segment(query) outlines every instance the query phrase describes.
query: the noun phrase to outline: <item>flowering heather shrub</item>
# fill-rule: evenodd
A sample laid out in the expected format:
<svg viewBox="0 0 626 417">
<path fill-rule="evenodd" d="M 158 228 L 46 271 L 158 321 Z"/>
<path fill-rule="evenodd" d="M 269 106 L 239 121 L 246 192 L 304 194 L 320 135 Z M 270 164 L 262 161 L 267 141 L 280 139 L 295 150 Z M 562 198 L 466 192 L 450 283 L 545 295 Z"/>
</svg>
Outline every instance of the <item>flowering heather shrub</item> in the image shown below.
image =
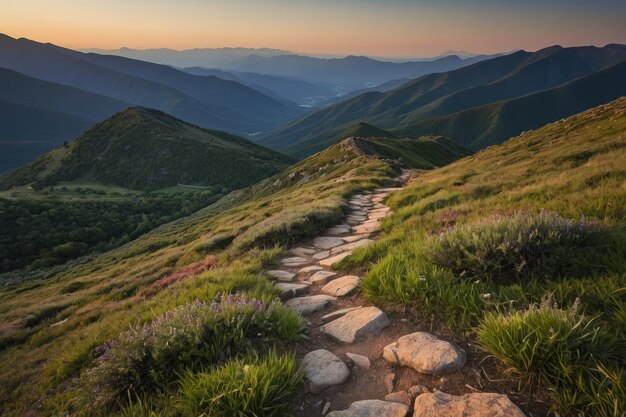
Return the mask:
<svg viewBox="0 0 626 417">
<path fill-rule="evenodd" d="M 538 214 L 520 213 L 504 217 L 498 217 L 493 220 L 458 227 L 431 240 L 428 255 L 431 261 L 440 266 L 444 266 L 460 276 L 471 278 L 482 278 L 504 283 L 517 281 L 521 279 L 579 276 L 590 273 L 610 271 L 624 267 L 611 258 L 618 244 L 614 245 L 608 232 L 582 219 L 577 222 L 563 218 L 556 214 L 543 211 Z"/>
<path fill-rule="evenodd" d="M 217 265 L 217 258 L 213 256 L 210 256 L 203 260 L 193 263 L 159 279 L 141 292 L 140 297 L 143 298 L 147 298 L 152 296 L 175 283 L 197 275 L 209 269 L 215 268 Z"/>
<path fill-rule="evenodd" d="M 185 369 L 193 370 L 206 369 L 231 357 L 244 354 L 255 344 L 258 350 L 258 342 L 296 338 L 302 330 L 302 320 L 298 314 L 284 307 L 279 303 L 266 303 L 240 295 L 222 295 L 211 303 L 197 301 L 183 305 L 160 316 L 150 323 L 133 327 L 118 337 L 97 348 L 95 366 L 83 374 L 81 384 L 90 394 L 88 407 L 94 411 L 109 407 L 128 398 L 128 391 L 140 396 L 165 388 L 178 379 L 178 375 Z"/>
</svg>

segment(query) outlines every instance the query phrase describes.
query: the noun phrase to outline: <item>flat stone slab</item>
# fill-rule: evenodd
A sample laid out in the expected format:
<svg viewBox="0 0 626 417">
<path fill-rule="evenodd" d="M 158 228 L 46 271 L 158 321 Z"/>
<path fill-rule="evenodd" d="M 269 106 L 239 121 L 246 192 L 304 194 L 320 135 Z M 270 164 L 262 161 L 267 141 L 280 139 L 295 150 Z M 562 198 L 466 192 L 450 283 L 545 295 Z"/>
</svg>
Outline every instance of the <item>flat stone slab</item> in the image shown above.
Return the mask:
<svg viewBox="0 0 626 417">
<path fill-rule="evenodd" d="M 323 251 L 319 252 L 312 256 L 314 259 L 319 260 L 324 259 L 330 256 L 330 251 L 326 250 L 327 251 Z"/>
<path fill-rule="evenodd" d="M 324 284 L 328 282 L 328 280 L 329 280 L 337 275 L 337 273 L 329 271 L 321 270 L 312 275 L 307 281 L 313 284 Z"/>
<path fill-rule="evenodd" d="M 343 239 L 336 237 L 323 236 L 321 237 L 315 238 L 313 242 L 316 247 L 323 250 L 327 250 L 340 245 L 344 243 Z"/>
<path fill-rule="evenodd" d="M 304 294 L 307 290 L 310 284 L 303 283 L 299 284 L 293 283 L 276 283 L 275 285 L 280 291 L 281 298 L 287 298 Z"/>
<path fill-rule="evenodd" d="M 355 226 L 352 229 L 355 234 L 359 234 L 370 233 L 374 232 L 380 229 L 380 223 L 376 222 L 376 223 L 363 224 Z"/>
<path fill-rule="evenodd" d="M 457 371 L 465 365 L 466 359 L 465 351 L 457 348 L 448 342 L 441 340 L 434 336 L 426 332 L 417 332 L 400 337 L 396 342 L 385 346 L 383 353 L 383 358 L 389 362 L 402 366 L 408 366 L 423 374 L 445 374 Z"/>
<path fill-rule="evenodd" d="M 389 319 L 384 312 L 375 307 L 364 307 L 348 313 L 343 316 L 320 327 L 321 332 L 343 343 L 352 343 L 356 340 L 360 339 L 367 335 L 374 335 L 378 334 L 386 327 L 390 325 Z"/>
<path fill-rule="evenodd" d="M 359 234 L 357 235 L 345 236 L 341 238 L 346 242 L 349 243 L 357 241 L 369 237 L 369 234 Z"/>
<path fill-rule="evenodd" d="M 301 257 L 304 256 L 309 256 L 317 252 L 315 249 L 311 248 L 299 247 L 294 248 L 289 250 L 290 253 Z"/>
<path fill-rule="evenodd" d="M 378 400 L 364 400 L 352 403 L 348 409 L 339 411 L 333 411 L 327 414 L 327 417 L 406 417 L 409 411 L 409 406 L 403 404 Z M 437 416 L 444 416 L 443 415 L 435 415 Z"/>
<path fill-rule="evenodd" d="M 307 353 L 304 357 L 301 364 L 307 384 L 308 391 L 316 394 L 331 386 L 340 384 L 346 381 L 350 374 L 348 367 L 338 357 L 327 350 L 320 349 Z"/>
<path fill-rule="evenodd" d="M 288 266 L 288 267 L 301 266 L 306 264 L 310 262 L 306 258 L 300 257 L 288 257 L 290 258 L 285 258 L 280 261 L 281 265 Z"/>
<path fill-rule="evenodd" d="M 298 269 L 298 274 L 309 274 L 309 273 L 318 271 L 323 270 L 323 268 L 317 265 L 312 265 L 314 266 L 309 266 L 302 268 L 299 271 Z"/>
<path fill-rule="evenodd" d="M 461 396 L 455 396 L 438 391 L 434 393 L 427 393 L 419 395 L 415 400 L 413 417 L 430 417 L 435 416 L 458 417 L 525 417 L 525 414 L 514 404 L 509 399 L 506 395 L 491 393 L 478 393 L 468 394 Z"/>
<path fill-rule="evenodd" d="M 285 302 L 286 306 L 298 312 L 303 315 L 307 315 L 324 308 L 329 305 L 333 301 L 337 299 L 331 296 L 325 295 L 312 295 L 314 296 L 301 297 L 293 298 Z"/>
<path fill-rule="evenodd" d="M 339 262 L 348 256 L 353 252 L 349 251 L 345 251 L 340 254 L 329 258 L 327 258 L 320 261 L 319 260 L 319 264 L 324 267 L 332 267 L 332 265 Z"/>
<path fill-rule="evenodd" d="M 352 250 L 357 248 L 366 246 L 374 242 L 373 240 L 369 239 L 362 239 L 360 240 L 336 247 L 331 250 L 330 253 L 332 255 L 343 252 L 343 251 Z"/>
<path fill-rule="evenodd" d="M 326 294 L 338 297 L 346 296 L 354 292 L 358 287 L 360 281 L 360 277 L 356 276 L 348 275 L 333 280 L 327 283 L 321 290 Z"/>
<path fill-rule="evenodd" d="M 351 307 L 338 310 L 327 314 L 321 317 L 321 319 L 325 322 L 333 320 L 338 318 L 346 314 L 347 313 L 361 308 L 363 306 L 358 306 L 356 307 Z"/>
<path fill-rule="evenodd" d="M 279 270 L 270 270 L 266 272 L 269 276 L 280 281 L 292 281 L 296 274 L 287 271 Z"/>
<path fill-rule="evenodd" d="M 347 226 L 337 226 L 329 228 L 326 231 L 327 234 L 332 235 L 337 235 L 346 234 L 350 232 L 350 227 L 346 225 Z"/>
</svg>

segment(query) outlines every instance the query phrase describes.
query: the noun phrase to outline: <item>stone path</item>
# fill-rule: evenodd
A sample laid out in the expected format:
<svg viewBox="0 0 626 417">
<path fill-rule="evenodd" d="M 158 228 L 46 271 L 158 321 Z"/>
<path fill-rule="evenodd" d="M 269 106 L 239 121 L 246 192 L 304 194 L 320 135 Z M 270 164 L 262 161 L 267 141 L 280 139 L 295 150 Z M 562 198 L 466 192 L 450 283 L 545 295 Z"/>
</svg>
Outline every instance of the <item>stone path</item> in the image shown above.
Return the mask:
<svg viewBox="0 0 626 417">
<path fill-rule="evenodd" d="M 307 317 L 314 316 L 319 325 L 310 330 L 326 340 L 327 349 L 312 349 L 300 360 L 305 377 L 305 390 L 316 398 L 330 392 L 330 396 L 352 399 L 348 405 L 338 409 L 326 398 L 301 407 L 300 411 L 307 416 L 354 417 L 376 417 L 381 416 L 406 417 L 412 412 L 414 416 L 484 416 L 499 417 L 524 415 L 505 395 L 484 393 L 455 396 L 437 390 L 433 393 L 419 384 L 393 393 L 397 375 L 388 372 L 380 382 L 371 367 L 373 361 L 387 363 L 387 367 L 409 369 L 424 375 L 441 375 L 457 373 L 465 365 L 466 355 L 463 350 L 426 332 L 407 331 L 402 334 L 381 336 L 387 327 L 394 326 L 385 312 L 358 299 L 361 276 L 342 274 L 333 270 L 333 265 L 351 255 L 353 250 L 373 243 L 380 228 L 380 224 L 392 211 L 384 203 L 386 196 L 401 188 L 385 188 L 353 195 L 348 204 L 350 210 L 343 223 L 327 229 L 323 235 L 301 243 L 288 250 L 280 260 L 277 268 L 267 271 L 267 275 L 274 280 L 286 305 Z M 373 342 L 382 343 L 375 358 L 345 349 Z M 360 380 L 356 374 L 370 374 L 373 387 L 350 385 Z M 384 385 L 386 392 L 379 398 L 368 398 L 365 393 L 373 391 L 379 392 Z M 397 179 L 400 185 L 407 181 L 409 173 L 405 172 Z"/>
</svg>

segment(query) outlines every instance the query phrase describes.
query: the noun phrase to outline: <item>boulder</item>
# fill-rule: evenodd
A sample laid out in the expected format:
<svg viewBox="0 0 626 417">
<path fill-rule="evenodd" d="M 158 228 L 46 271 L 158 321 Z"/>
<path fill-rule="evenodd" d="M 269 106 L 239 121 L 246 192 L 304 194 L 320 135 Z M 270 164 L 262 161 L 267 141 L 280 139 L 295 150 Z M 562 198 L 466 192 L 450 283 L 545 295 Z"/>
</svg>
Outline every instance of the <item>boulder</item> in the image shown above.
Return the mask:
<svg viewBox="0 0 626 417">
<path fill-rule="evenodd" d="M 329 417 L 406 417 L 409 411 L 409 406 L 397 403 L 378 400 L 364 400 L 352 403 L 348 409 L 339 411 L 333 411 L 326 415 Z"/>
<path fill-rule="evenodd" d="M 307 382 L 307 387 L 310 392 L 316 394 L 331 386 L 340 384 L 347 380 L 350 374 L 348 367 L 338 357 L 327 350 L 320 349 L 307 353 L 304 357 L 301 365 Z"/>
<path fill-rule="evenodd" d="M 435 416 L 458 417 L 525 417 L 524 413 L 503 394 L 487 393 L 478 393 L 468 394 L 461 396 L 455 396 L 438 391 L 438 392 L 419 395 L 415 400 L 413 417 L 430 417 Z"/>
<path fill-rule="evenodd" d="M 463 367 L 466 360 L 466 355 L 464 351 L 455 347 L 451 344 L 425 332 L 418 332 L 400 337 L 397 341 L 385 347 L 383 353 L 383 358 L 389 362 L 397 364 L 401 366 L 409 366 L 421 373 L 428 374 L 444 374 L 453 372 Z"/>
<path fill-rule="evenodd" d="M 343 343 L 351 343 L 368 335 L 374 335 L 378 334 L 386 327 L 390 325 L 389 320 L 384 312 L 375 307 L 365 307 L 349 312 L 340 318 L 321 326 L 320 330 L 325 334 Z"/>
<path fill-rule="evenodd" d="M 393 392 L 385 396 L 385 401 L 392 402 L 401 403 L 399 404 L 404 404 L 410 407 L 412 403 L 412 399 L 406 391 L 396 391 L 398 392 Z"/>
</svg>

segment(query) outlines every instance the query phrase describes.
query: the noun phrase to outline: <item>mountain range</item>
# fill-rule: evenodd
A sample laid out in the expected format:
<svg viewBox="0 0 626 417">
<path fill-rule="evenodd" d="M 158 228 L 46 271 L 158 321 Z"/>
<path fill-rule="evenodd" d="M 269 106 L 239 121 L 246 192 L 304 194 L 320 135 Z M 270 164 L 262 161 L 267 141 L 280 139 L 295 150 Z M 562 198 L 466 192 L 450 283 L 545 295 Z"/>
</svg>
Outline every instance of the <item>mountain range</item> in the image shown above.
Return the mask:
<svg viewBox="0 0 626 417">
<path fill-rule="evenodd" d="M 456 70 L 443 73 L 425 75 L 386 92 L 368 92 L 313 112 L 258 138 L 259 143 L 301 157 L 316 152 L 341 139 L 346 129 L 358 122 L 365 122 L 390 131 L 396 135 L 435 134 L 446 135 L 458 143 L 470 146 L 474 150 L 504 140 L 509 136 L 618 97 L 624 93 L 624 83 L 618 81 L 624 69 L 620 65 L 626 58 L 626 45 L 608 45 L 602 48 L 590 47 L 565 48 L 556 46 L 533 52 L 521 51 L 481 62 Z M 507 130 L 490 131 L 488 127 L 504 123 L 496 120 L 506 115 L 496 111 L 505 104 L 493 104 L 559 88 L 569 89 L 564 85 L 590 76 L 590 80 L 572 83 L 569 99 L 575 100 L 562 107 L 550 105 L 525 98 L 516 104 L 517 122 L 508 125 Z M 492 120 L 486 124 L 479 118 L 472 118 L 472 123 L 482 123 L 467 136 L 480 136 L 477 140 L 464 136 L 465 127 L 459 114 L 470 109 L 483 115 L 482 120 Z M 455 114 L 456 122 L 452 124 L 441 118 Z M 590 85 L 592 90 L 586 95 L 583 90 Z M 597 82 L 605 76 L 610 77 L 606 82 Z M 548 94 L 564 94 L 561 89 Z"/>
</svg>

